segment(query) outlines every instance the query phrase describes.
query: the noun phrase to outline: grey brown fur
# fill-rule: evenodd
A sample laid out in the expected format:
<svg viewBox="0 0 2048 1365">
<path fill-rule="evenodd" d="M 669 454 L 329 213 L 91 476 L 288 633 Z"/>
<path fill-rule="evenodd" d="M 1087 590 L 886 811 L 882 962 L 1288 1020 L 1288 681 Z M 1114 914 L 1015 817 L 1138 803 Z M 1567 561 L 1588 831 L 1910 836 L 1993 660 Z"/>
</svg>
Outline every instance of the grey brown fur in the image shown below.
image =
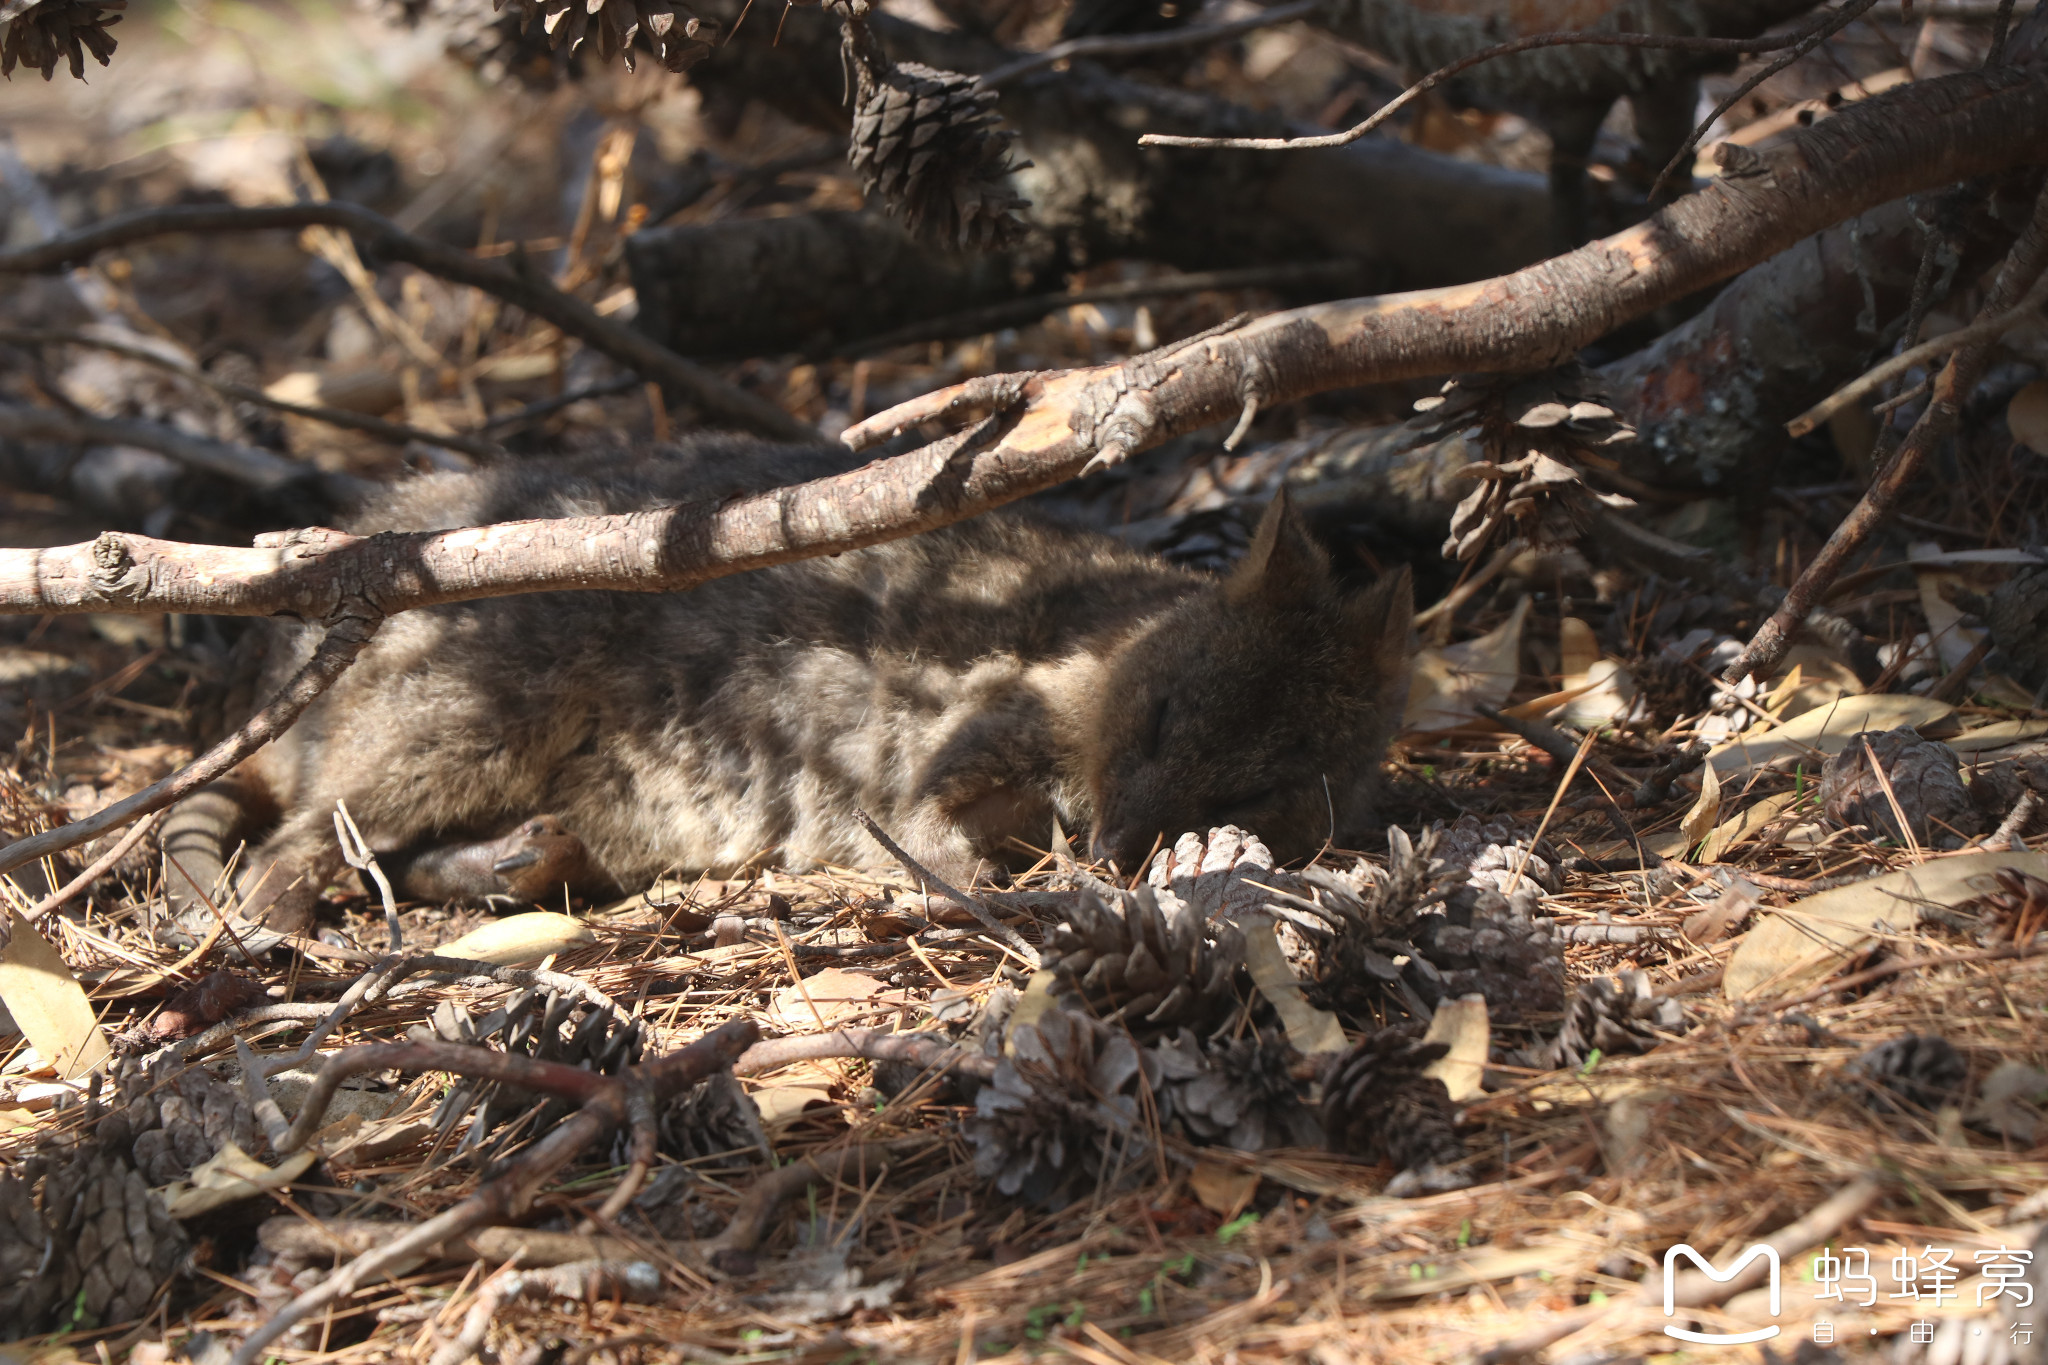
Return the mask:
<svg viewBox="0 0 2048 1365">
<path fill-rule="evenodd" d="M 870 549 L 728 577 L 673 595 L 555 592 L 415 610 L 390 620 L 351 670 L 286 735 L 247 762 L 226 791 L 240 809 L 271 807 L 283 818 L 250 859 L 242 886 L 261 878 L 260 904 L 297 879 L 271 917 L 299 922 L 332 861 L 331 811 L 342 798 L 368 839 L 403 869 L 414 850 L 458 840 L 496 838 L 536 813 L 551 813 L 588 848 L 587 881 L 635 888 L 668 869 L 723 871 L 768 859 L 789 867 L 875 863 L 882 855 L 850 815 L 863 807 L 931 868 L 958 877 L 1047 840 L 1055 816 L 1129 868 L 1162 836 L 1228 822 L 1258 830 L 1281 856 L 1303 856 L 1366 820 L 1378 761 L 1404 699 L 1411 603 L 1405 570 L 1364 594 L 1343 594 L 1296 516 L 1281 503 L 1267 514 L 1245 563 L 1224 582 L 1194 576 L 1134 552 L 1108 537 L 1059 529 L 1009 511 Z M 662 455 L 588 457 L 416 478 L 357 517 L 355 530 L 452 528 L 518 518 L 613 513 L 776 486 L 844 468 L 846 455 L 709 439 Z M 166 831 L 188 873 L 228 823 L 218 793 Z M 309 629 L 272 625 L 259 690 L 267 695 L 311 650 Z"/>
</svg>

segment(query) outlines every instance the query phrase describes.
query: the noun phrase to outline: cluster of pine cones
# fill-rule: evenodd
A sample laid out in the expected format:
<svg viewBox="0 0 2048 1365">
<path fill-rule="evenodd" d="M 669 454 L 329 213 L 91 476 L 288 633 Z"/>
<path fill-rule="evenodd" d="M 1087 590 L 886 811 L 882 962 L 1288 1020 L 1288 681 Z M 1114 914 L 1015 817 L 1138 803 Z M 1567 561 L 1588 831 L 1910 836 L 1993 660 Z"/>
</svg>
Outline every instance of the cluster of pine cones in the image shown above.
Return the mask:
<svg viewBox="0 0 2048 1365">
<path fill-rule="evenodd" d="M 201 1068 L 178 1070 L 126 1062 L 117 1070 L 106 1107 L 96 1094 L 86 1101 L 81 1120 L 0 1178 L 0 1340 L 136 1320 L 190 1256 L 191 1242 L 154 1189 L 183 1179 L 230 1141 L 246 1150 L 256 1144 L 254 1117 L 237 1092 Z"/>
</svg>

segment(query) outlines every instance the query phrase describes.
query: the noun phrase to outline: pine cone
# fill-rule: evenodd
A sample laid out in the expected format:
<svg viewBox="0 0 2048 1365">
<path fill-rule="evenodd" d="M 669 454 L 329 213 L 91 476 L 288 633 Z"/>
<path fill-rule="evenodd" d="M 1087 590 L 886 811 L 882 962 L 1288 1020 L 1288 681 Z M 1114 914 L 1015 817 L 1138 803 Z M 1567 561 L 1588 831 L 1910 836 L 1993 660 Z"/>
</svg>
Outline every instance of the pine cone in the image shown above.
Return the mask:
<svg viewBox="0 0 2048 1365">
<path fill-rule="evenodd" d="M 2048 565 L 2021 568 L 1990 594 L 1984 617 L 1992 640 L 2002 658 L 2004 668 L 2016 681 L 2033 690 L 2048 688 Z"/>
<path fill-rule="evenodd" d="M 0 7 L 8 16 L 4 33 L 0 33 L 0 76 L 10 77 L 17 65 L 40 71 L 47 82 L 60 61 L 67 63 L 73 78 L 84 79 L 84 56 L 88 52 L 103 66 L 107 66 L 118 44 L 106 31 L 120 20 L 128 0 L 41 0 L 19 9 L 12 3 Z"/>
<path fill-rule="evenodd" d="M 441 1041 L 481 1045 L 611 1075 L 638 1061 L 644 1042 L 644 1028 L 636 1021 L 623 1021 L 610 1008 L 590 1009 L 579 998 L 527 989 L 513 994 L 504 1006 L 478 1019 L 453 1002 L 443 1001 L 424 1024 L 408 1030 L 408 1039 L 417 1042 Z M 531 1108 L 536 1101 L 531 1092 L 486 1081 L 459 1082 L 441 1102 L 433 1122 L 443 1129 L 470 1115 L 470 1126 L 460 1145 L 464 1149 L 480 1146 L 501 1125 Z M 539 1114 L 534 1131 L 545 1129 L 568 1111 L 566 1102 L 551 1099 Z"/>
<path fill-rule="evenodd" d="M 964 1121 L 963 1131 L 975 1147 L 976 1172 L 1003 1192 L 1052 1209 L 1066 1206 L 1078 1192 L 1111 1171 L 1137 1176 L 1148 1167 L 1149 1147 L 1140 1118 L 1138 1093 L 1141 1082 L 1157 1093 L 1160 1062 L 1155 1054 L 1137 1049 L 1128 1036 L 1072 1010 L 1056 1008 L 1011 1031 L 1009 1050 L 977 1097 L 975 1114 Z"/>
<path fill-rule="evenodd" d="M 1829 758 L 1821 774 L 1820 795 L 1826 817 L 1842 826 L 1862 825 L 1877 835 L 1905 843 L 1898 817 L 1902 813 L 1914 839 L 1924 846 L 1951 847 L 1976 828 L 1976 818 L 1960 775 L 1958 755 L 1948 745 L 1924 739 L 1910 727 L 1902 726 L 1888 732 L 1865 732 L 1851 738 L 1843 750 Z M 1876 772 L 1880 768 L 1892 791 L 1888 796 Z"/>
<path fill-rule="evenodd" d="M 1443 1082 L 1422 1072 L 1447 1052 L 1445 1043 L 1424 1043 L 1414 1028 L 1392 1027 L 1365 1036 L 1352 1050 L 1333 1061 L 1325 1075 L 1322 1121 L 1329 1150 L 1373 1162 L 1387 1157 L 1399 1170 L 1415 1172 L 1429 1188 L 1449 1188 L 1434 1170 L 1463 1160 L 1465 1153 L 1454 1132 L 1455 1112 Z"/>
<path fill-rule="evenodd" d="M 47 1315 L 57 1306 L 61 1289 L 57 1268 L 59 1250 L 56 1233 L 47 1227 L 36 1205 L 30 1182 L 10 1172 L 0 1174 L 0 1340 L 12 1340 L 44 1330 Z"/>
<path fill-rule="evenodd" d="M 1576 985 L 1558 1036 L 1550 1043 L 1546 1061 L 1552 1067 L 1574 1068 L 1582 1066 L 1595 1050 L 1605 1055 L 1631 1055 L 1647 1052 L 1663 1040 L 1657 1035 L 1683 1032 L 1688 1025 L 1683 1007 L 1675 998 L 1655 996 L 1647 973 L 1631 969 L 1614 978 L 1599 978 Z"/>
<path fill-rule="evenodd" d="M 865 0 L 856 0 L 845 18 L 843 46 L 856 75 L 856 105 L 849 147 L 849 163 L 862 180 L 863 190 L 922 243 L 947 250 L 996 251 L 1014 244 L 1026 231 L 1017 211 L 1029 206 L 1011 190 L 1009 177 L 1026 164 L 1012 161 L 1008 149 L 1016 134 L 1000 127 L 992 107 L 997 93 L 979 89 L 974 77 L 912 63 L 892 64 L 867 26 Z"/>
<path fill-rule="evenodd" d="M 1159 1061 L 1162 1108 L 1170 1111 L 1194 1141 L 1253 1152 L 1273 1147 L 1321 1146 L 1324 1134 L 1314 1112 L 1301 1101 L 1290 1068 L 1298 1056 L 1284 1040 L 1256 1036 L 1211 1042 L 1206 1047 L 1186 1029 L 1152 1049 Z"/>
<path fill-rule="evenodd" d="M 545 33 L 551 49 L 575 57 L 594 36 L 596 53 L 603 62 L 620 58 L 630 72 L 635 69 L 636 51 L 650 51 L 667 70 L 681 72 L 710 54 L 717 32 L 716 25 L 679 11 L 675 5 L 659 0 L 517 0 L 527 41 Z"/>
<path fill-rule="evenodd" d="M 1947 1105 L 1960 1104 L 1967 1095 L 1968 1064 L 1949 1042 L 1937 1035 L 1919 1035 L 1910 1032 L 1866 1051 L 1848 1065 L 1846 1076 L 1864 1085 L 1872 1106 L 1881 1110 L 1895 1110 L 1894 1097 L 1922 1110 L 1933 1111 Z"/>
<path fill-rule="evenodd" d="M 531 24 L 521 8 L 506 12 L 492 0 L 369 0 L 370 5 L 386 23 L 436 36 L 444 53 L 492 83 L 510 79 L 533 89 L 551 89 L 582 74 L 582 55 L 555 46 L 543 26 Z"/>
<path fill-rule="evenodd" d="M 103 1148 L 128 1155 L 149 1186 L 160 1187 L 185 1178 L 193 1168 L 210 1159 L 229 1141 L 246 1151 L 257 1146 L 257 1128 L 253 1114 L 239 1091 L 198 1066 L 180 1070 L 163 1063 L 149 1066 L 126 1062 L 115 1077 L 115 1106 L 100 1121 L 95 1133 Z"/>
<path fill-rule="evenodd" d="M 701 1163 L 710 1158 L 722 1157 L 747 1162 L 756 1154 L 767 1156 L 771 1153 L 756 1104 L 729 1071 L 720 1071 L 700 1082 L 663 1108 L 657 1117 L 662 1152 L 679 1161 Z"/>
<path fill-rule="evenodd" d="M 87 1147 L 52 1171 L 45 1183 L 44 1200 L 47 1221 L 61 1240 L 60 1305 L 76 1304 L 96 1326 L 129 1322 L 140 1318 L 157 1292 L 184 1262 L 191 1248 L 183 1230 L 125 1157 L 102 1148 Z"/>
<path fill-rule="evenodd" d="M 1287 887 L 1297 879 L 1276 871 L 1272 852 L 1255 836 L 1230 825 L 1210 830 L 1207 838 L 1189 831 L 1180 836 L 1170 849 L 1161 849 L 1148 869 L 1147 883 L 1156 890 L 1169 890 L 1200 918 L 1236 923 L 1239 916 L 1263 909 L 1274 886 Z"/>
<path fill-rule="evenodd" d="M 1077 996 L 1099 1017 L 1134 1028 L 1169 1029 L 1185 1025 L 1201 1030 L 1217 1025 L 1238 1005 L 1237 974 L 1244 961 L 1243 934 L 1229 923 L 1207 922 L 1171 892 L 1158 892 L 1148 884 L 1107 902 L 1092 889 L 1081 890 L 1069 919 L 1057 926 L 1041 965 L 1057 974 L 1060 995 Z"/>
<path fill-rule="evenodd" d="M 1593 388 L 1583 367 L 1575 363 L 1529 376 L 1459 376 L 1447 382 L 1440 395 L 1417 401 L 1416 447 L 1464 432 L 1477 441 L 1485 457 L 1461 471 L 1482 481 L 1454 511 L 1443 555 L 1461 561 L 1474 558 L 1505 524 L 1513 523 L 1516 533 L 1533 545 L 1565 544 L 1574 541 L 1599 507 L 1633 507 L 1632 499 L 1588 488 L 1581 473 L 1585 458 L 1594 449 L 1634 439 L 1635 432 L 1617 419 L 1613 411 L 1591 397 Z"/>
</svg>

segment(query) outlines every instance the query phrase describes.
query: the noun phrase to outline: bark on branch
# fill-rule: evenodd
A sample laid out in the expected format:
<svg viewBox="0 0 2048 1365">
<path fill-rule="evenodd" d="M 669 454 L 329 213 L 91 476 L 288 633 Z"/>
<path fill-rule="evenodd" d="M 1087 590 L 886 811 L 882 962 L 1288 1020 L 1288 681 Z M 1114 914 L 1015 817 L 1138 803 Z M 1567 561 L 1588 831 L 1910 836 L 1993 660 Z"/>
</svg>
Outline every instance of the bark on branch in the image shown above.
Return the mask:
<svg viewBox="0 0 2048 1365">
<path fill-rule="evenodd" d="M 783 439 L 809 439 L 812 431 L 772 403 L 744 391 L 632 329 L 606 319 L 586 303 L 558 289 L 535 272 L 481 260 L 466 251 L 410 234 L 375 212 L 348 202 L 326 201 L 246 208 L 216 205 L 175 206 L 129 213 L 40 243 L 0 253 L 0 274 L 49 273 L 86 261 L 99 252 L 174 233 L 233 232 L 327 226 L 347 230 L 369 244 L 380 256 L 410 264 L 433 275 L 487 292 L 546 321 L 625 366 L 684 395 L 713 418 Z"/>
</svg>

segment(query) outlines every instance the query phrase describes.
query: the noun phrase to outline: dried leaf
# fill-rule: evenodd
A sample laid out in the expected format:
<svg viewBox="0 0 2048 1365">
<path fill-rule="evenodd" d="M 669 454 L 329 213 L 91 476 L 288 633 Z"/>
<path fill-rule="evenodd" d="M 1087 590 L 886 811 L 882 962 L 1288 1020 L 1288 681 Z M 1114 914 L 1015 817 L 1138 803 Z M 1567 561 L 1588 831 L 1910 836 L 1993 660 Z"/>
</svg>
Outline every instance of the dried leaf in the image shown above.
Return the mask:
<svg viewBox="0 0 2048 1365">
<path fill-rule="evenodd" d="M 878 995 L 909 1003 L 901 991 L 885 991 L 881 983 L 873 977 L 835 967 L 828 967 L 802 980 L 801 986 L 793 984 L 778 991 L 771 1003 L 770 1017 L 779 1028 L 806 1033 L 867 1012 Z"/>
<path fill-rule="evenodd" d="M 2006 417 L 2008 426 L 2013 438 L 2037 454 L 2048 456 L 2048 380 L 2036 380 L 2022 387 L 2009 402 Z"/>
<path fill-rule="evenodd" d="M 1444 1001 L 1437 1008 L 1424 1038 L 1424 1043 L 1444 1043 L 1449 1049 L 1445 1055 L 1425 1068 L 1423 1074 L 1442 1081 L 1453 1102 L 1462 1102 L 1481 1091 L 1481 1082 L 1491 1047 L 1491 1037 L 1486 1000 L 1483 995 L 1470 994 L 1457 999 Z"/>
<path fill-rule="evenodd" d="M 1599 645 L 1592 627 L 1584 620 L 1574 617 L 1566 617 L 1561 620 L 1559 633 L 1561 684 L 1563 688 L 1570 689 L 1589 681 L 1588 676 L 1593 666 L 1601 657 Z"/>
<path fill-rule="evenodd" d="M 1790 791 L 1765 798 L 1752 804 L 1731 818 L 1719 824 L 1707 835 L 1697 860 L 1702 863 L 1718 862 L 1732 848 L 1761 829 L 1793 804 L 1802 793 Z"/>
<path fill-rule="evenodd" d="M 1944 596 L 1944 587 L 1969 588 L 1969 582 L 1960 574 L 1916 567 L 1916 580 L 1922 611 L 1928 626 L 1929 634 L 1944 671 L 1955 671 L 1988 633 L 1982 626 L 1963 625 L 1964 613 Z M 1913 550 L 1939 552 L 1939 545 L 1915 545 Z"/>
<path fill-rule="evenodd" d="M 188 1179 L 168 1186 L 160 1192 L 171 1217 L 182 1220 L 193 1218 L 211 1210 L 286 1186 L 308 1170 L 321 1153 L 312 1145 L 289 1157 L 277 1168 L 266 1167 L 231 1142 L 223 1145 L 219 1152 L 191 1172 Z"/>
<path fill-rule="evenodd" d="M 1518 680 L 1521 634 L 1531 603 L 1524 595 L 1506 621 L 1486 635 L 1455 645 L 1420 650 L 1416 658 L 1403 726 L 1412 731 L 1452 730 L 1478 717 L 1477 705 L 1497 708 L 1504 702 Z"/>
<path fill-rule="evenodd" d="M 1240 925 L 1244 933 L 1246 963 L 1255 984 L 1280 1015 L 1290 1043 L 1303 1055 L 1344 1051 L 1350 1046 L 1335 1015 L 1310 1006 L 1279 944 L 1272 920 L 1247 914 Z"/>
<path fill-rule="evenodd" d="M 1260 1177 L 1255 1171 L 1204 1159 L 1196 1164 L 1189 1176 L 1189 1188 L 1201 1204 L 1227 1221 L 1241 1213 L 1255 1194 L 1260 1183 Z"/>
<path fill-rule="evenodd" d="M 1811 763 L 1840 751 L 1858 733 L 1891 729 L 1901 725 L 1922 727 L 1953 714 L 1954 708 L 1946 703 L 1908 694 L 1879 694 L 1844 697 L 1834 706 L 1815 709 L 1759 734 L 1752 728 L 1715 749 L 1708 758 L 1712 767 L 1722 778 L 1781 762 L 1803 759 Z"/>
<path fill-rule="evenodd" d="M 1859 952 L 1876 932 L 1911 930 L 1923 905 L 1952 906 L 1996 890 L 1993 874 L 2006 867 L 2041 877 L 2048 877 L 2048 853 L 1987 852 L 1935 859 L 1917 866 L 1811 896 L 1786 909 L 1771 912 L 1745 936 L 1724 971 L 1724 993 L 1733 1001 L 1766 990 L 1787 992 L 1821 979 L 1847 956 Z"/>
<path fill-rule="evenodd" d="M 101 1066 L 109 1056 L 109 1046 L 86 995 L 60 954 L 17 910 L 9 910 L 9 936 L 0 950 L 0 997 L 22 1034 L 62 1079 L 79 1077 Z"/>
<path fill-rule="evenodd" d="M 1702 782 L 1700 794 L 1694 805 L 1683 819 L 1680 827 L 1687 849 L 1703 844 L 1719 818 L 1721 799 L 1721 789 L 1718 775 L 1712 765 L 1706 765 L 1701 768 Z M 1700 860 L 1705 862 L 1705 851 L 1702 847 Z"/>
<path fill-rule="evenodd" d="M 593 943 L 596 938 L 585 924 L 571 916 L 555 912 L 528 912 L 493 921 L 435 950 L 439 955 L 477 960 L 505 966 L 530 966 L 552 955 Z"/>
</svg>

